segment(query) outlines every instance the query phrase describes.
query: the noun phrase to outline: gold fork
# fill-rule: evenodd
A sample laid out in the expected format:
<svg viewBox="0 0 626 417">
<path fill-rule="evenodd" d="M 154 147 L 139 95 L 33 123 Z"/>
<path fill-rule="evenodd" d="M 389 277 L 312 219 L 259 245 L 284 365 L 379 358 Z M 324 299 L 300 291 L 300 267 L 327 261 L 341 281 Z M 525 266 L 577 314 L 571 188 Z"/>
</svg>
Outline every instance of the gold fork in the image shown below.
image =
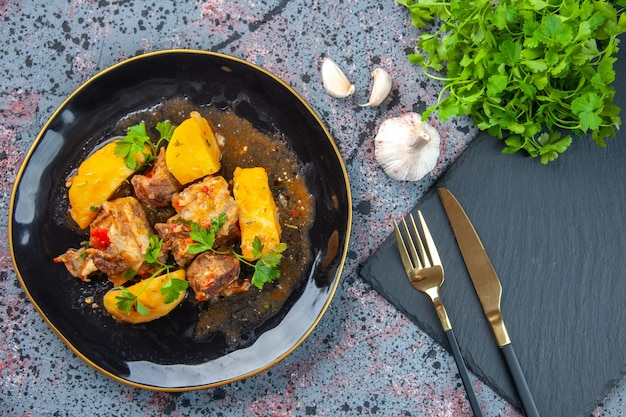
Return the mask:
<svg viewBox="0 0 626 417">
<path fill-rule="evenodd" d="M 466 366 L 448 316 L 440 296 L 440 288 L 444 281 L 444 272 L 441 260 L 432 237 L 420 210 L 418 210 L 418 217 L 425 243 L 424 244 L 412 214 L 409 215 L 411 230 L 403 218 L 402 223 L 407 242 L 406 244 L 397 222 L 394 219 L 394 227 L 400 255 L 408 278 L 413 287 L 429 296 L 433 303 L 452 351 L 472 409 L 475 416 L 482 417 L 482 413 L 471 384 Z"/>
</svg>

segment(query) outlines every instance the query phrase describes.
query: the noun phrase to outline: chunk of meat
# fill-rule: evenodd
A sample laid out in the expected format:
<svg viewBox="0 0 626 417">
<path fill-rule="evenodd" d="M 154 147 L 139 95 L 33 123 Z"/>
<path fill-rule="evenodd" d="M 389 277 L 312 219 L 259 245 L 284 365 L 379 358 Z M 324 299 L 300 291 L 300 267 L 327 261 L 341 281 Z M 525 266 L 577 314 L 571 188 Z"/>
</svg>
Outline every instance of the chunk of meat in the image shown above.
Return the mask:
<svg viewBox="0 0 626 417">
<path fill-rule="evenodd" d="M 187 269 L 187 279 L 190 286 L 195 292 L 197 300 L 202 301 L 206 300 L 218 294 L 227 286 L 232 283 L 238 278 L 240 270 L 240 261 L 235 256 L 228 254 L 219 254 L 212 252 L 204 252 L 197 256 Z"/>
<path fill-rule="evenodd" d="M 118 275 L 129 269 L 138 271 L 144 262 L 144 255 L 150 243 L 149 239 L 151 228 L 141 204 L 133 197 L 125 197 L 110 201 L 104 202 L 100 212 L 90 226 L 91 233 L 97 230 L 106 230 L 109 242 L 107 247 L 94 251 L 91 257 L 96 267 L 107 275 Z"/>
<path fill-rule="evenodd" d="M 162 240 L 162 249 L 166 251 L 170 251 L 174 259 L 179 266 L 184 267 L 196 256 L 190 253 L 186 250 L 195 242 L 189 235 L 191 228 L 190 224 L 186 224 L 179 216 L 175 216 L 168 219 L 167 223 L 157 223 L 154 227 L 157 234 Z"/>
<path fill-rule="evenodd" d="M 165 152 L 165 148 L 161 147 L 158 155 L 151 170 L 145 175 L 136 175 L 132 177 L 131 182 L 138 199 L 149 207 L 163 207 L 169 205 L 174 194 L 180 191 L 183 187 L 169 171 L 166 164 Z"/>
<path fill-rule="evenodd" d="M 172 251 L 172 255 L 179 266 L 184 267 L 193 259 L 193 255 L 188 253 L 187 248 L 195 242 L 189 236 L 192 223 L 196 223 L 205 228 L 210 228 L 213 218 L 217 218 L 222 214 L 226 214 L 226 220 L 221 229 L 217 231 L 214 248 L 226 247 L 239 239 L 240 234 L 238 224 L 238 210 L 229 188 L 228 184 L 222 176 L 207 176 L 202 181 L 192 184 L 173 196 L 172 205 L 178 214 L 169 218 L 166 223 L 159 223 L 155 225 L 156 232 L 163 241 L 163 249 Z"/>
<path fill-rule="evenodd" d="M 220 176 L 207 176 L 200 182 L 192 184 L 173 196 L 172 201 L 172 205 L 177 212 L 184 221 L 197 223 L 204 227 L 210 227 L 212 219 L 217 217 L 223 213 L 226 215 L 226 220 L 223 226 L 216 234 L 216 241 L 225 238 L 234 236 L 235 238 L 239 238 L 239 229 L 237 225 L 239 216 L 237 207 L 226 180 Z"/>
<path fill-rule="evenodd" d="M 97 268 L 89 255 L 89 253 L 94 251 L 94 249 L 88 248 L 81 248 L 77 250 L 73 249 L 68 250 L 63 254 L 53 259 L 55 263 L 64 263 L 70 274 L 86 282 L 90 282 L 89 275 L 97 270 Z"/>
<path fill-rule="evenodd" d="M 118 277 L 126 271 L 131 269 L 134 273 L 145 269 L 144 255 L 150 243 L 149 238 L 152 231 L 141 204 L 133 197 L 125 197 L 110 201 L 104 202 L 100 211 L 90 226 L 90 247 L 77 250 L 71 249 L 54 259 L 58 262 L 63 262 L 70 273 L 83 280 L 88 280 L 88 275 L 97 270 L 101 271 L 111 277 Z"/>
<path fill-rule="evenodd" d="M 251 285 L 251 279 L 245 279 L 241 280 L 236 280 L 225 286 L 222 290 L 219 295 L 224 296 L 231 296 L 235 294 L 239 294 L 248 291 Z"/>
</svg>

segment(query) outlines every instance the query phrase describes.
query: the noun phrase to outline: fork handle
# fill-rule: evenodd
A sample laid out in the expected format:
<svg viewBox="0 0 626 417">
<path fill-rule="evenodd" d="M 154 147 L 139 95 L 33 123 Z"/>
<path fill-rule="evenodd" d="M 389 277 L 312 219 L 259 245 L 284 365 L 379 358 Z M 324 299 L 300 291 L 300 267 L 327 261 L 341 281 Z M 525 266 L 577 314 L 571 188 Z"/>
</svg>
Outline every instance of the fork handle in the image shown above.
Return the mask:
<svg viewBox="0 0 626 417">
<path fill-rule="evenodd" d="M 463 383 L 466 391 L 467 396 L 474 414 L 477 417 L 482 417 L 483 415 L 479 405 L 478 400 L 474 392 L 468 373 L 465 362 L 463 358 L 455 335 L 451 328 L 445 331 L 446 336 L 449 343 Z"/>
</svg>

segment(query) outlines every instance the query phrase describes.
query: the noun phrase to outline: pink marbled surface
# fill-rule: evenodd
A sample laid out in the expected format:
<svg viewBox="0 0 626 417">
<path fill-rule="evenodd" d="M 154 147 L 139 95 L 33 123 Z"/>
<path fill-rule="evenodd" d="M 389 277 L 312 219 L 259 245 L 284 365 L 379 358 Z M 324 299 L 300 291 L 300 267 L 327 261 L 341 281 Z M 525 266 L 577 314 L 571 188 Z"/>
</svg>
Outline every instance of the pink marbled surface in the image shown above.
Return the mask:
<svg viewBox="0 0 626 417">
<path fill-rule="evenodd" d="M 19 416 L 85 415 L 188 416 L 194 415 L 309 416 L 471 416 L 452 357 L 357 276 L 358 269 L 391 231 L 391 220 L 406 214 L 461 152 L 477 131 L 468 119 L 440 123 L 432 119 L 442 135 L 441 156 L 433 172 L 417 184 L 391 181 L 374 161 L 373 138 L 382 120 L 409 111 L 421 111 L 435 101 L 440 88 L 407 62 L 406 53 L 412 50 L 418 33 L 411 25 L 406 9 L 392 1 L 227 1 L 223 0 L 160 2 L 76 0 L 62 1 L 4 1 L 0 1 L 0 31 L 3 44 L 0 65 L 0 175 L 1 238 L 0 243 L 0 415 Z M 341 284 L 325 316 L 306 341 L 281 363 L 251 378 L 215 389 L 181 393 L 151 392 L 125 386 L 98 373 L 71 352 L 37 314 L 15 277 L 7 240 L 7 221 L 12 187 L 21 164 L 43 124 L 70 93 L 97 72 L 136 54 L 168 48 L 187 48 L 213 50 L 246 59 L 269 70 L 285 80 L 311 104 L 331 131 L 343 156 L 350 177 L 354 211 L 350 248 Z M 320 61 L 327 55 L 338 63 L 357 87 L 356 95 L 346 100 L 331 99 L 323 90 L 319 74 Z M 370 72 L 379 65 L 394 77 L 392 95 L 378 108 L 362 108 L 357 105 L 366 102 L 371 86 Z M 485 415 L 520 416 L 514 409 L 472 376 Z M 623 382 L 593 414 L 610 417 L 625 416 Z"/>
</svg>

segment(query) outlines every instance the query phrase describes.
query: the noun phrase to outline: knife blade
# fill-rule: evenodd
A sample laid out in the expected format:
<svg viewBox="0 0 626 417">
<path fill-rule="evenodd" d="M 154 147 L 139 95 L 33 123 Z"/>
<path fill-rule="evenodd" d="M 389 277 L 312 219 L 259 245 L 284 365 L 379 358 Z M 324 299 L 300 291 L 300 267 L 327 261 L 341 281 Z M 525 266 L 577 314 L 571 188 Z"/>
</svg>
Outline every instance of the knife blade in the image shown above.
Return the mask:
<svg viewBox="0 0 626 417">
<path fill-rule="evenodd" d="M 502 288 L 499 278 L 478 235 L 475 230 L 473 225 L 462 207 L 452 193 L 447 188 L 439 188 L 438 192 L 451 226 L 475 289 L 489 323 L 495 339 L 503 355 L 521 401 L 524 414 L 528 417 L 540 416 L 514 350 L 509 336 L 505 326 L 500 306 L 501 302 Z"/>
</svg>

